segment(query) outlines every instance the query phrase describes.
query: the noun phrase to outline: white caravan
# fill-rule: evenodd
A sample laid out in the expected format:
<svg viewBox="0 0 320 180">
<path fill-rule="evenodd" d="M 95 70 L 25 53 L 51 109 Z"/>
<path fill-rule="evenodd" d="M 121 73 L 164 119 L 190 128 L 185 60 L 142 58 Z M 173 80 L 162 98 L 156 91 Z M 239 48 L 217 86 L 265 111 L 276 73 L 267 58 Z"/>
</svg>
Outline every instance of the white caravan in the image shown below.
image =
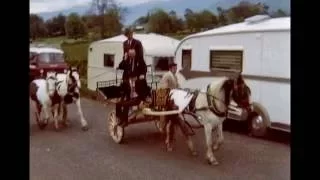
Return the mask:
<svg viewBox="0 0 320 180">
<path fill-rule="evenodd" d="M 218 78 L 225 75 L 232 74 L 232 72 L 241 72 L 252 92 L 252 99 L 254 103 L 255 110 L 259 115 L 252 119 L 249 123 L 253 135 L 262 136 L 266 133 L 268 128 L 274 128 L 290 132 L 290 17 L 272 18 L 266 15 L 258 15 L 245 19 L 244 22 L 233 24 L 203 32 L 191 35 L 183 39 L 176 49 L 175 56 L 179 68 L 186 79 L 182 86 L 188 88 L 200 87 L 203 88 L 208 84 Z M 238 117 L 236 112 L 240 112 L 240 109 L 230 110 L 228 117 L 237 120 L 248 120 L 239 116 Z"/>
<path fill-rule="evenodd" d="M 102 81 L 110 81 L 116 79 L 116 69 L 122 60 L 123 56 L 123 43 L 126 39 L 125 35 L 120 35 L 111 38 L 95 42 L 91 44 L 88 50 L 88 71 L 87 75 L 88 79 L 88 88 L 92 90 L 96 90 L 97 86 L 97 82 Z M 168 70 L 168 63 L 174 59 L 174 53 L 180 41 L 169 37 L 151 33 L 148 34 L 133 34 L 133 38 L 140 40 L 142 44 L 144 52 L 144 57 L 146 64 L 151 66 L 156 74 L 160 76 Z M 118 71 L 117 78 L 122 77 L 122 71 Z"/>
</svg>

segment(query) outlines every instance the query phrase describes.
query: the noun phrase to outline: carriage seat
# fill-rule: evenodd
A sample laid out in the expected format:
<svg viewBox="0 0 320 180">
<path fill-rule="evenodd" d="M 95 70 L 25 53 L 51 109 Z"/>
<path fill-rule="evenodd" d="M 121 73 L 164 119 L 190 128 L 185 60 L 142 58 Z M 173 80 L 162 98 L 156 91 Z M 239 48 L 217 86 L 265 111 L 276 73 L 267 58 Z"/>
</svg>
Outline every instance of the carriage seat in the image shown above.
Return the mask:
<svg viewBox="0 0 320 180">
<path fill-rule="evenodd" d="M 166 88 L 158 88 L 160 89 L 152 90 L 152 101 L 151 106 L 154 111 L 162 111 L 175 110 L 179 108 L 175 105 L 173 100 L 171 100 L 170 95 L 170 90 L 172 89 Z"/>
</svg>

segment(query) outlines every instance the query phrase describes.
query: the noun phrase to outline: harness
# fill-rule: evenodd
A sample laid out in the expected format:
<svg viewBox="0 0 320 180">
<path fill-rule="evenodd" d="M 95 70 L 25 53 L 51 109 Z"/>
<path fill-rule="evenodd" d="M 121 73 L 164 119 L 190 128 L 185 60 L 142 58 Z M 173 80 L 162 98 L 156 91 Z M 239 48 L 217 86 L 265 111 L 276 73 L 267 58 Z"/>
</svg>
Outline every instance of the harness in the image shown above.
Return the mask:
<svg viewBox="0 0 320 180">
<path fill-rule="evenodd" d="M 192 92 L 189 92 L 193 94 L 193 98 L 191 100 L 189 104 L 189 110 L 191 113 L 195 113 L 197 111 L 209 110 L 217 116 L 220 117 L 226 117 L 227 113 L 227 111 L 225 112 L 221 112 L 217 107 L 216 100 L 223 101 L 213 96 L 208 93 L 209 92 L 210 84 L 208 84 L 207 87 L 206 95 L 207 99 L 208 107 L 196 108 L 195 105 L 196 100 L 200 92 L 199 90 L 196 90 Z"/>
</svg>

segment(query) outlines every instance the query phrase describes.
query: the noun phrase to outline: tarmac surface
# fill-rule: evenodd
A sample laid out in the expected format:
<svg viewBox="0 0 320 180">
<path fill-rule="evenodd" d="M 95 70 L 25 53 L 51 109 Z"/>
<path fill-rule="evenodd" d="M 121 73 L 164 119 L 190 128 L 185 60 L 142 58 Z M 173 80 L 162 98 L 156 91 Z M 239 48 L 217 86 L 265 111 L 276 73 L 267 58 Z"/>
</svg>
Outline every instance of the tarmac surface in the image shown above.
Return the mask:
<svg viewBox="0 0 320 180">
<path fill-rule="evenodd" d="M 64 128 L 57 133 L 52 123 L 44 130 L 39 130 L 32 115 L 30 115 L 30 180 L 165 180 L 244 180 L 290 180 L 290 145 L 284 141 L 274 141 L 280 138 L 279 133 L 273 136 L 272 140 L 252 138 L 241 132 L 229 131 L 224 132 L 225 139 L 224 143 L 215 155 L 220 164 L 216 166 L 208 165 L 205 160 L 205 142 L 203 129 L 197 129 L 193 139 L 199 155 L 195 157 L 190 155 L 185 142 L 179 131 L 176 138 L 174 152 L 166 152 L 163 141 L 153 122 L 131 125 L 125 129 L 125 144 L 116 144 L 108 134 L 106 118 L 112 108 L 107 108 L 95 101 L 82 98 L 82 106 L 84 114 L 89 124 L 89 131 L 83 132 L 80 128 L 80 124 L 75 105 L 70 105 L 68 117 L 72 123 L 72 127 Z"/>
</svg>

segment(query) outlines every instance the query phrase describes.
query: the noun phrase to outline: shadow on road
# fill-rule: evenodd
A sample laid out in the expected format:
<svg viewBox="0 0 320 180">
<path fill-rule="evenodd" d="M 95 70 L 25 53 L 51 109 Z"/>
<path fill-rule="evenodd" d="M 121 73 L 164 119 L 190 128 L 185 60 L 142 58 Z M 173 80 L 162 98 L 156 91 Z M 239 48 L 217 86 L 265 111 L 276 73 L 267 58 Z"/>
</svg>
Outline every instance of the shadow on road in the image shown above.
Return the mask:
<svg viewBox="0 0 320 180">
<path fill-rule="evenodd" d="M 277 142 L 290 145 L 290 133 L 280 131 L 271 129 L 269 129 L 266 137 L 260 139 Z M 241 134 L 248 135 L 247 124 L 243 122 L 236 121 L 230 120 L 228 120 L 224 122 L 224 131 L 235 132 Z"/>
</svg>

